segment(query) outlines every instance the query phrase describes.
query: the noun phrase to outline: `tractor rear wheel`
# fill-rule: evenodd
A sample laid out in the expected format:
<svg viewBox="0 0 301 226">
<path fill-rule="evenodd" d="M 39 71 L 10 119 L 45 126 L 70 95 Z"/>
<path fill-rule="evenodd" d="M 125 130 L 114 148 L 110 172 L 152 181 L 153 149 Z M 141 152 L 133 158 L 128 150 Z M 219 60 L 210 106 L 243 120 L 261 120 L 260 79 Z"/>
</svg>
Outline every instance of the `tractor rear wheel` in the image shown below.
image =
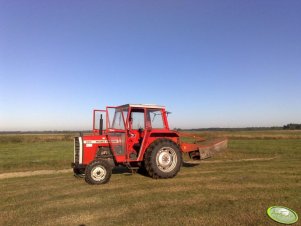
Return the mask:
<svg viewBox="0 0 301 226">
<path fill-rule="evenodd" d="M 92 162 L 86 167 L 85 174 L 85 181 L 90 184 L 95 185 L 103 184 L 107 183 L 110 179 L 112 173 L 112 169 L 110 165 L 106 160 L 100 159 Z"/>
<path fill-rule="evenodd" d="M 152 143 L 146 151 L 144 161 L 146 169 L 149 175 L 153 178 L 171 178 L 175 176 L 179 171 L 182 164 L 182 155 L 180 149 L 177 144 L 172 141 L 168 139 L 158 139 Z"/>
</svg>

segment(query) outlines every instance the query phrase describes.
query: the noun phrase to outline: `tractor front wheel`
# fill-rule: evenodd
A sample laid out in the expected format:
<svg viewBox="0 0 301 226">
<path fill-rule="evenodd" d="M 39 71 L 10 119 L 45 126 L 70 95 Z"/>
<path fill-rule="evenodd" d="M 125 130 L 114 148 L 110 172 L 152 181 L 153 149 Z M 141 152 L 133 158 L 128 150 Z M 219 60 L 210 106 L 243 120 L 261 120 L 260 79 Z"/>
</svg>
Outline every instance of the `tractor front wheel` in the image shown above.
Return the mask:
<svg viewBox="0 0 301 226">
<path fill-rule="evenodd" d="M 171 178 L 175 176 L 179 171 L 182 164 L 182 155 L 180 149 L 177 144 L 172 141 L 168 139 L 158 139 L 152 143 L 149 147 L 146 152 L 144 162 L 145 160 L 145 166 L 148 173 L 151 177 L 156 178 Z"/>
<path fill-rule="evenodd" d="M 109 163 L 105 160 L 99 159 L 101 160 L 96 160 L 91 163 L 86 167 L 85 174 L 85 181 L 90 184 L 95 185 L 103 184 L 107 183 L 110 179 L 112 173 L 112 169 Z"/>
</svg>

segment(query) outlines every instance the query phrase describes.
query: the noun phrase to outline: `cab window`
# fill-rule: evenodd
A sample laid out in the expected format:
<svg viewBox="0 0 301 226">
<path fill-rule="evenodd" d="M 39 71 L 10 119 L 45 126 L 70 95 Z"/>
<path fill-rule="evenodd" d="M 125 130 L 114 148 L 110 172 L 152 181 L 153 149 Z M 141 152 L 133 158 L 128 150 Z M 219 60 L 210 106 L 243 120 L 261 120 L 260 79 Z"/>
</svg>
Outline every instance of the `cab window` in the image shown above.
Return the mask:
<svg viewBox="0 0 301 226">
<path fill-rule="evenodd" d="M 133 110 L 131 113 L 131 128 L 135 130 L 142 129 L 146 128 L 145 127 L 145 125 L 144 110 Z"/>
<path fill-rule="evenodd" d="M 163 115 L 161 110 L 159 109 L 149 109 L 147 114 L 152 128 L 155 129 L 164 129 Z"/>
</svg>

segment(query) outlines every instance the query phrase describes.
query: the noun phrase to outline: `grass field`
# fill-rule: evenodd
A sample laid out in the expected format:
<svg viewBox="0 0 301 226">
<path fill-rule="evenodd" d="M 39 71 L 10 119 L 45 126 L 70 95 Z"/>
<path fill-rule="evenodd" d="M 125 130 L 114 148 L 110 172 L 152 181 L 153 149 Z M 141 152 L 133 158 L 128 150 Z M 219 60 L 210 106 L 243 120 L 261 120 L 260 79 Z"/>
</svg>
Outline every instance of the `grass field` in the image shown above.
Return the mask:
<svg viewBox="0 0 301 226">
<path fill-rule="evenodd" d="M 273 131 L 257 132 L 244 132 L 234 133 L 216 132 L 205 132 L 204 136 L 226 136 L 230 137 L 228 150 L 198 164 L 185 163 L 176 177 L 172 179 L 162 180 L 155 180 L 139 174 L 131 174 L 125 169 L 116 170 L 109 183 L 101 186 L 92 186 L 87 184 L 81 179 L 74 178 L 71 173 L 1 179 L 0 218 L 0 225 L 174 225 L 278 225 L 266 216 L 266 209 L 273 205 L 282 205 L 294 209 L 301 216 L 301 133 L 297 132 L 292 133 L 280 131 L 276 133 Z M 42 169 L 63 169 L 68 168 L 73 157 L 73 148 L 71 138 L 67 136 L 48 139 L 46 135 L 35 138 L 35 134 L 30 138 L 11 135 L 9 139 L 4 135 L 0 135 L 0 153 L 1 169 L 3 173 L 18 171 Z"/>
<path fill-rule="evenodd" d="M 0 135 L 0 168 L 1 172 L 12 172 L 28 170 L 51 169 L 63 169 L 70 166 L 70 162 L 72 161 L 73 157 L 73 137 L 75 134 L 25 134 L 21 135 Z"/>
</svg>

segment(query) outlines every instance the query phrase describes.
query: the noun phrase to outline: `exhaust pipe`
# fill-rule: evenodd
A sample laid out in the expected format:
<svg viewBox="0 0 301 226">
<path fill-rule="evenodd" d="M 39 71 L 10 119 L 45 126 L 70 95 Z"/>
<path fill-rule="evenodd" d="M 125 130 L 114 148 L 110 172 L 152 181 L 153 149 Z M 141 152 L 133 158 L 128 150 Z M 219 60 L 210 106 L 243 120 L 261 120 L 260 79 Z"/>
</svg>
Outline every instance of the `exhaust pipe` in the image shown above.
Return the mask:
<svg viewBox="0 0 301 226">
<path fill-rule="evenodd" d="M 99 128 L 99 135 L 103 135 L 103 121 L 102 114 L 100 115 Z"/>
</svg>

